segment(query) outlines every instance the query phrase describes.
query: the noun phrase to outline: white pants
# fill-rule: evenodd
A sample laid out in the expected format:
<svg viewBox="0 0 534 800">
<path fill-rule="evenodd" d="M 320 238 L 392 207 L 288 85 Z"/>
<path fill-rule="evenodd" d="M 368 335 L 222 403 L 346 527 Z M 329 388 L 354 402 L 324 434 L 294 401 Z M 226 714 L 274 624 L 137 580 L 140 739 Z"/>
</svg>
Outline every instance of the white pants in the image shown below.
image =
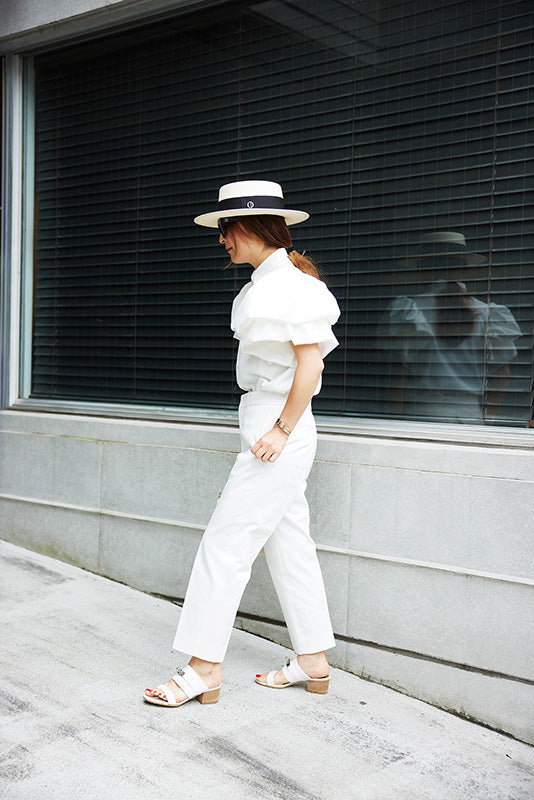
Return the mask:
<svg viewBox="0 0 534 800">
<path fill-rule="evenodd" d="M 223 661 L 242 594 L 250 577 L 252 564 L 263 547 L 295 652 L 299 654 L 319 652 L 335 646 L 322 577 L 314 543 L 309 534 L 309 514 L 304 492 L 315 454 L 317 437 L 311 406 L 306 410 L 290 436 L 284 449 L 276 462 L 262 462 L 249 451 L 256 441 L 271 428 L 285 403 L 286 397 L 265 392 L 250 392 L 242 396 L 239 411 L 242 450 L 238 455 L 218 504 L 204 533 L 193 567 L 173 646 L 175 650 L 213 662 Z"/>
</svg>

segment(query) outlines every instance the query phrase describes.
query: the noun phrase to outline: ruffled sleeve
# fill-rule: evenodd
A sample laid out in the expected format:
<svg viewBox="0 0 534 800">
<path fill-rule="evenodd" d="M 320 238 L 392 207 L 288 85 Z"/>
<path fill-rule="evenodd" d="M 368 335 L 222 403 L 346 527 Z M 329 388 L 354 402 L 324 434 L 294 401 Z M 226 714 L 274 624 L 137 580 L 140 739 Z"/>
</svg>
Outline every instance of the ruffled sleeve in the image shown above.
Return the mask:
<svg viewBox="0 0 534 800">
<path fill-rule="evenodd" d="M 486 350 L 489 364 L 496 367 L 509 363 L 517 354 L 517 349 L 513 341 L 521 336 L 522 332 L 511 312 L 506 306 L 490 303 L 487 312 L 487 346 Z"/>
<path fill-rule="evenodd" d="M 283 366 L 294 366 L 295 356 L 289 343 L 300 344 L 318 343 L 323 358 L 339 344 L 330 327 L 338 320 L 340 312 L 336 300 L 323 282 L 291 266 L 275 270 L 254 283 L 247 284 L 234 301 L 231 326 L 243 352 Z"/>
<path fill-rule="evenodd" d="M 404 296 L 395 299 L 382 319 L 379 331 L 380 348 L 400 353 L 405 362 L 409 361 L 414 351 L 427 349 L 433 342 L 435 338 L 432 326 L 422 308 L 410 297 Z"/>
</svg>

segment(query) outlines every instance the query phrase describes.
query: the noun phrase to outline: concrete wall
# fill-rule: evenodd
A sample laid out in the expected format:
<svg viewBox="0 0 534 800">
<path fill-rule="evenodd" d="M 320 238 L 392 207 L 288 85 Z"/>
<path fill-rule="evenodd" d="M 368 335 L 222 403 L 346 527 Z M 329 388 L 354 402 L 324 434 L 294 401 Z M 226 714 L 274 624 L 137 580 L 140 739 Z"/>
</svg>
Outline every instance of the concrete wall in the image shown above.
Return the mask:
<svg viewBox="0 0 534 800">
<path fill-rule="evenodd" d="M 317 542 L 338 643 L 331 655 L 334 664 L 534 742 L 534 639 L 531 628 L 534 617 L 532 522 L 534 511 L 534 454 L 528 450 L 344 435 L 322 434 L 309 488 L 313 530 Z M 150 592 L 182 599 L 197 545 L 238 449 L 236 429 L 196 424 L 103 419 L 69 415 L 6 411 L 0 413 L 0 535 L 8 540 Z M 278 604 L 263 560 L 260 556 L 242 603 L 238 626 L 289 645 Z"/>
</svg>

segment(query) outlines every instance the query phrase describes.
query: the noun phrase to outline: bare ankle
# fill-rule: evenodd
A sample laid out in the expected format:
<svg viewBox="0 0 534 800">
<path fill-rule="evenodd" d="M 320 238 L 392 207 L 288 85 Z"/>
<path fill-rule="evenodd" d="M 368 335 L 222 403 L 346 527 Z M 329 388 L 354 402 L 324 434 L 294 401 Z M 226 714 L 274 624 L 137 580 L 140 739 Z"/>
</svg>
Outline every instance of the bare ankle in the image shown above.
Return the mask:
<svg viewBox="0 0 534 800">
<path fill-rule="evenodd" d="M 320 652 L 304 654 L 299 654 L 296 658 L 304 660 L 327 661 L 325 651 L 320 651 Z"/>
<path fill-rule="evenodd" d="M 189 660 L 189 665 L 198 673 L 204 675 L 210 675 L 216 673 L 220 673 L 221 669 L 221 665 L 220 662 L 209 662 L 194 656 Z"/>
<path fill-rule="evenodd" d="M 297 661 L 302 668 L 309 674 L 317 670 L 325 675 L 328 674 L 329 669 L 329 665 L 324 651 L 316 653 L 308 654 L 301 654 L 297 656 Z"/>
</svg>

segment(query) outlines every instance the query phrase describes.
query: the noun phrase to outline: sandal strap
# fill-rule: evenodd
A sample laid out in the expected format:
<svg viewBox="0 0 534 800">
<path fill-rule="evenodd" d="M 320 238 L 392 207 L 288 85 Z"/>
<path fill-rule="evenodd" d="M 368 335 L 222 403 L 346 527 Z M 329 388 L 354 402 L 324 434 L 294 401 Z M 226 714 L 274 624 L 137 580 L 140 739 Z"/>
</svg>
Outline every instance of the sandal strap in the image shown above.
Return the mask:
<svg viewBox="0 0 534 800">
<path fill-rule="evenodd" d="M 293 683 L 310 680 L 309 676 L 304 672 L 298 663 L 297 658 L 295 658 L 282 668 L 282 671 L 288 682 Z"/>
<path fill-rule="evenodd" d="M 157 686 L 156 689 L 162 692 L 165 696 L 166 702 L 171 705 L 176 704 L 176 698 L 172 692 L 169 687 L 162 684 Z"/>
<path fill-rule="evenodd" d="M 178 670 L 176 675 L 173 678 L 174 682 L 178 685 L 189 699 L 190 699 L 210 690 L 201 677 L 197 674 L 193 668 L 188 665 L 183 668 Z"/>
<path fill-rule="evenodd" d="M 266 685 L 272 687 L 276 685 L 274 679 L 275 674 L 276 676 L 277 670 L 272 670 L 274 671 L 271 671 L 267 674 Z"/>
</svg>

